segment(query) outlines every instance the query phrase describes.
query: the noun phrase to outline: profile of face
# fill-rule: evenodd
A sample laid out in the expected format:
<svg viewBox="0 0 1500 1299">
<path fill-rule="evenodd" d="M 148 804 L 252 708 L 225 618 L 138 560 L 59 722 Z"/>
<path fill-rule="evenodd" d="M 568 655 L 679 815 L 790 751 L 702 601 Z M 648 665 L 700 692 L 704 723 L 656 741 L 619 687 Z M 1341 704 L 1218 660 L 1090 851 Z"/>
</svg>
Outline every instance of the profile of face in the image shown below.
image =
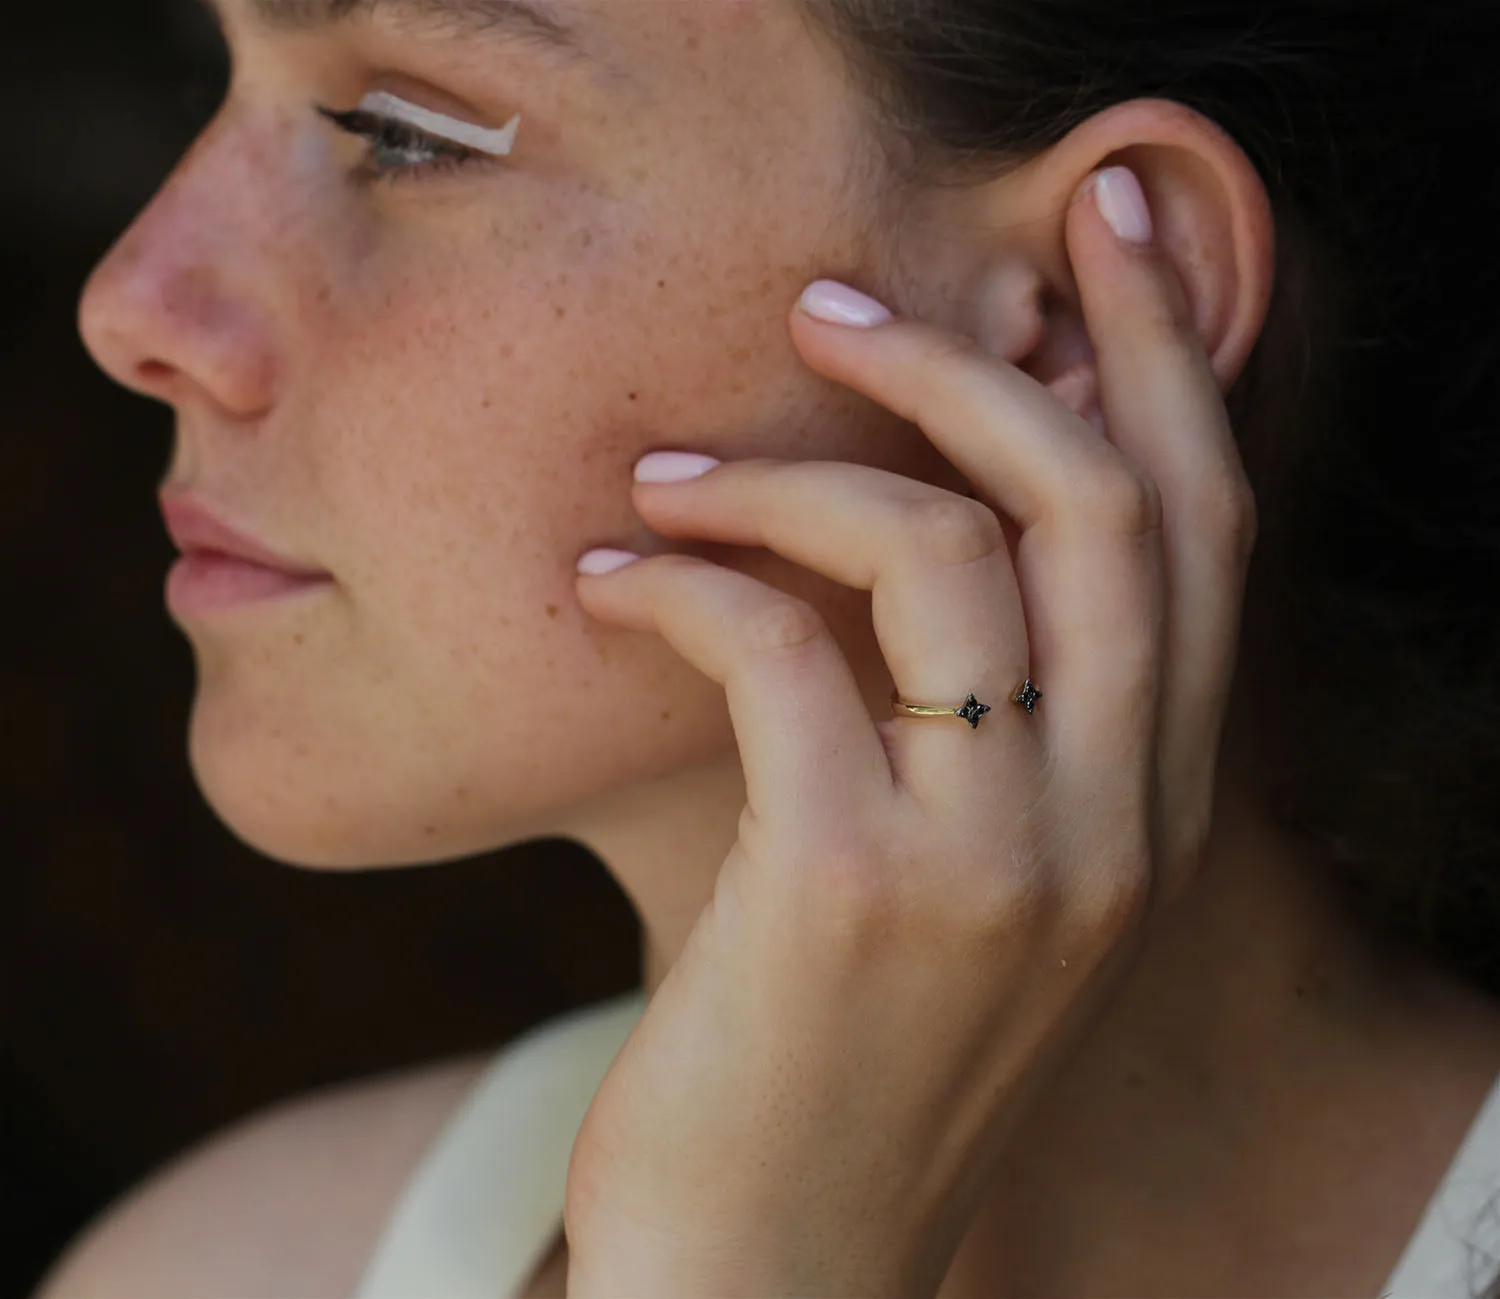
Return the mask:
<svg viewBox="0 0 1500 1299">
<path fill-rule="evenodd" d="M 891 685 L 870 633 L 868 593 L 845 590 L 764 550 L 667 539 L 650 532 L 631 504 L 631 466 L 648 450 L 862 461 L 961 489 L 967 486 L 915 427 L 807 367 L 789 338 L 788 313 L 814 278 L 880 283 L 893 253 L 868 186 L 873 132 L 866 100 L 796 0 L 653 4 L 550 0 L 544 10 L 572 27 L 568 46 L 519 16 L 476 33 L 394 1 L 337 23 L 291 25 L 275 0 L 217 0 L 234 71 L 223 106 L 85 285 L 78 325 L 91 354 L 115 380 L 174 408 L 175 440 L 164 488 L 197 500 L 228 524 L 333 580 L 292 597 L 179 617 L 199 669 L 188 750 L 201 789 L 229 828 L 271 857 L 310 867 L 356 867 L 444 860 L 567 830 L 570 815 L 593 800 L 737 755 L 724 692 L 656 636 L 591 619 L 576 598 L 576 559 L 594 546 L 700 554 L 815 601 L 876 704 Z M 332 120 L 375 92 L 470 126 L 498 130 L 520 116 L 510 153 L 456 164 L 426 144 L 359 138 Z M 1009 324 L 970 320 L 1001 335 L 995 350 L 1033 355 L 1041 341 L 1033 263 L 1024 260 Z M 1098 158 L 1080 153 L 1065 185 L 1033 190 L 1058 208 Z M 925 283 L 941 296 L 966 270 L 932 256 Z M 1043 232 L 1047 258 L 1061 256 L 1059 223 Z"/>
<path fill-rule="evenodd" d="M 298 31 L 267 23 L 249 0 L 222 0 L 221 19 L 235 71 L 221 110 L 84 286 L 78 325 L 91 354 L 116 381 L 173 406 L 176 436 L 165 484 L 276 551 L 334 579 L 308 593 L 179 618 L 199 668 L 188 748 L 204 795 L 234 832 L 275 858 L 311 866 L 379 865 L 451 858 L 553 830 L 569 808 L 605 791 L 734 751 L 723 689 L 686 664 L 661 638 L 592 620 L 575 598 L 577 556 L 597 545 L 710 554 L 837 606 L 838 593 L 765 553 L 675 542 L 651 534 L 630 504 L 631 465 L 648 450 L 681 447 L 722 457 L 854 455 L 870 432 L 870 404 L 810 372 L 791 347 L 785 317 L 806 283 L 866 259 L 848 184 L 861 122 L 830 50 L 814 42 L 789 1 L 574 6 L 576 50 L 503 26 L 476 35 L 383 13 Z M 315 110 L 349 111 L 373 90 L 464 123 L 496 128 L 521 115 L 511 153 L 452 166 L 438 153 L 373 147 Z"/>
</svg>

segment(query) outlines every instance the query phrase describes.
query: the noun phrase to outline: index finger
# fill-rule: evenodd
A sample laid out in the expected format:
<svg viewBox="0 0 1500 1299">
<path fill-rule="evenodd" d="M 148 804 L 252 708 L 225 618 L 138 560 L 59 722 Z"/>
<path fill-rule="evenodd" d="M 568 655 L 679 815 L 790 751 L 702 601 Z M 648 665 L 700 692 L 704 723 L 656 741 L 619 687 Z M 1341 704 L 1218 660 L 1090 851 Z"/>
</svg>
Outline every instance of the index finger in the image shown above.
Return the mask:
<svg viewBox="0 0 1500 1299">
<path fill-rule="evenodd" d="M 1117 239 L 1100 214 L 1092 183 L 1068 214 L 1067 239 L 1090 338 L 1094 345 L 1107 437 L 1157 485 L 1162 505 L 1162 538 L 1166 599 L 1157 755 L 1159 801 L 1154 810 L 1161 868 L 1155 904 L 1169 902 L 1196 866 L 1212 815 L 1218 753 L 1238 651 L 1246 573 L 1256 533 L 1256 510 L 1219 381 L 1182 282 L 1172 262 L 1155 242 L 1132 245 Z M 1237 276 L 1236 284 L 1266 295 L 1271 277 L 1251 269 Z M 1237 319 L 1261 319 L 1256 302 L 1235 303 Z M 1127 168 L 1117 168 L 1117 183 L 1139 185 Z"/>
<path fill-rule="evenodd" d="M 1068 211 L 1066 237 L 1089 337 L 1093 346 L 1108 439 L 1145 472 L 1165 497 L 1189 508 L 1208 492 L 1248 494 L 1249 488 L 1225 404 L 1228 375 L 1222 381 L 1209 354 L 1205 328 L 1216 335 L 1211 342 L 1223 368 L 1237 369 L 1254 339 L 1228 335 L 1242 321 L 1262 320 L 1269 297 L 1274 250 L 1253 248 L 1235 258 L 1223 296 L 1254 294 L 1214 305 L 1220 317 L 1231 308 L 1237 320 L 1200 326 L 1179 273 L 1156 241 L 1136 245 L 1118 239 L 1100 216 L 1093 194 L 1098 180 L 1140 188 L 1130 169 L 1117 166 L 1090 178 Z M 1264 261 L 1262 268 L 1239 263 Z"/>
</svg>

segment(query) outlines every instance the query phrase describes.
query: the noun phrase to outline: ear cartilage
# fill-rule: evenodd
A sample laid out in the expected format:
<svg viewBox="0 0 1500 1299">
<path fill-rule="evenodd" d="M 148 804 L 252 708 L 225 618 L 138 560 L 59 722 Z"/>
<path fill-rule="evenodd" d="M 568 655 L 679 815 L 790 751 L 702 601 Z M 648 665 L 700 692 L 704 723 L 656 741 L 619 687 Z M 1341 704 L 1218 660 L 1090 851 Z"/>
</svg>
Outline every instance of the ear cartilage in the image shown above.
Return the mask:
<svg viewBox="0 0 1500 1299">
<path fill-rule="evenodd" d="M 479 127 L 410 103 L 385 91 L 367 93 L 359 106 L 362 110 L 399 119 L 419 129 L 426 130 L 474 150 L 504 157 L 511 153 L 521 117 L 518 112 L 502 129 L 494 130 Z"/>
</svg>

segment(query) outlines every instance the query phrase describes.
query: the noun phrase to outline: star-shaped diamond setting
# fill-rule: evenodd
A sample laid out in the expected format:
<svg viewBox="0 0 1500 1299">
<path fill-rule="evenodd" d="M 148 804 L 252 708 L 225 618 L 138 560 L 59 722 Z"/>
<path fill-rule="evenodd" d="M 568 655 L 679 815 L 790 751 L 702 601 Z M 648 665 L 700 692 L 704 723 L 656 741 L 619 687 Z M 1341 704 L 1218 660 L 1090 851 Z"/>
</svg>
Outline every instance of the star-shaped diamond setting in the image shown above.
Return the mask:
<svg viewBox="0 0 1500 1299">
<path fill-rule="evenodd" d="M 1023 705 L 1030 716 L 1034 713 L 1034 703 L 1044 695 L 1036 689 L 1031 680 L 1027 679 L 1024 685 L 1013 700 Z"/>
<path fill-rule="evenodd" d="M 969 722 L 971 729 L 977 729 L 980 719 L 986 714 L 992 710 L 990 706 L 979 703 L 974 694 L 970 693 L 966 698 L 964 705 L 955 711 L 958 716 Z"/>
</svg>

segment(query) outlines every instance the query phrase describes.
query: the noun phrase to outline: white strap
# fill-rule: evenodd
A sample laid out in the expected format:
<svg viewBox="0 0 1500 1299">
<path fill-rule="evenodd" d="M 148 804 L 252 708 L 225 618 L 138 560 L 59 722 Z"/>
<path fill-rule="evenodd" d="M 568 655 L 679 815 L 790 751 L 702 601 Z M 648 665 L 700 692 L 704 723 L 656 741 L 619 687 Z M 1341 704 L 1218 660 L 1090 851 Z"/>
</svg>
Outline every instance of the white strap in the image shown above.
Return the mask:
<svg viewBox="0 0 1500 1299">
<path fill-rule="evenodd" d="M 1500 1269 L 1500 1082 L 1498 1078 L 1471 1126 L 1411 1241 L 1379 1295 L 1384 1299 L 1471 1299 L 1492 1283 Z"/>
<path fill-rule="evenodd" d="M 561 1225 L 568 1159 L 582 1119 L 605 1073 L 646 1006 L 640 989 L 560 1016 L 523 1034 L 499 1053 L 422 1161 L 390 1216 L 354 1299 L 491 1299 L 514 1296 L 543 1260 Z M 1497 1078 L 1396 1267 L 1380 1292 L 1380 1299 L 1471 1299 L 1500 1272 L 1500 1082 Z"/>
<path fill-rule="evenodd" d="M 640 989 L 545 1021 L 507 1045 L 477 1082 L 411 1177 L 388 1221 L 354 1299 L 492 1299 L 515 1295 L 543 1260 L 561 1226 L 568 1164 L 574 1141 L 588 1107 L 612 1061 L 646 1006 Z"/>
</svg>

